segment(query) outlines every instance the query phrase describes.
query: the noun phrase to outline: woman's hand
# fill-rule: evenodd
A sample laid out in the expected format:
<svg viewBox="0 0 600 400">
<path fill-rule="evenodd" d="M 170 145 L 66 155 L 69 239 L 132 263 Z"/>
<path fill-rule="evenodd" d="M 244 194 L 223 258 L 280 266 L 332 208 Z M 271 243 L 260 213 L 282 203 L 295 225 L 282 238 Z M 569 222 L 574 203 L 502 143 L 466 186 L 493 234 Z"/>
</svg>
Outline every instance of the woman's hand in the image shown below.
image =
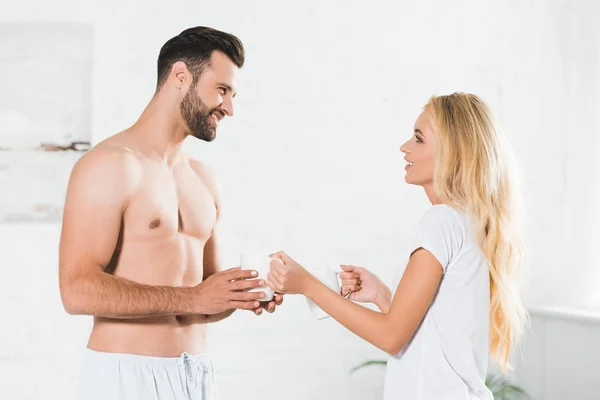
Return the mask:
<svg viewBox="0 0 600 400">
<path fill-rule="evenodd" d="M 341 267 L 344 272 L 340 273 L 340 277 L 342 281 L 342 295 L 346 295 L 351 292 L 349 299 L 357 302 L 372 303 L 376 304 L 382 311 L 387 312 L 391 304 L 391 293 L 388 287 L 375 275 L 363 267 L 348 265 L 342 265 Z"/>
<path fill-rule="evenodd" d="M 267 277 L 267 285 L 276 292 L 287 294 L 302 294 L 312 275 L 298 263 L 282 251 L 270 255 L 273 259 L 270 263 L 270 271 Z"/>
</svg>

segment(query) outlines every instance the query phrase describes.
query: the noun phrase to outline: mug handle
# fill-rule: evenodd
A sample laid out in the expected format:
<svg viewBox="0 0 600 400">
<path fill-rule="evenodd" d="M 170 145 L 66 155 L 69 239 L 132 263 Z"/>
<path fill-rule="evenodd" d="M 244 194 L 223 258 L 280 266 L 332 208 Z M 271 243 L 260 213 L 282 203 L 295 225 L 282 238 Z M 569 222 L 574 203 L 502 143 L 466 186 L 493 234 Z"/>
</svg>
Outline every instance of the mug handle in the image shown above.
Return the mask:
<svg viewBox="0 0 600 400">
<path fill-rule="evenodd" d="M 340 277 L 340 275 L 343 271 L 339 268 L 333 268 L 332 270 L 335 275 L 339 288 L 339 294 L 345 298 L 348 299 L 352 292 L 350 291 L 345 295 L 343 294 L 342 289 L 342 281 Z"/>
</svg>

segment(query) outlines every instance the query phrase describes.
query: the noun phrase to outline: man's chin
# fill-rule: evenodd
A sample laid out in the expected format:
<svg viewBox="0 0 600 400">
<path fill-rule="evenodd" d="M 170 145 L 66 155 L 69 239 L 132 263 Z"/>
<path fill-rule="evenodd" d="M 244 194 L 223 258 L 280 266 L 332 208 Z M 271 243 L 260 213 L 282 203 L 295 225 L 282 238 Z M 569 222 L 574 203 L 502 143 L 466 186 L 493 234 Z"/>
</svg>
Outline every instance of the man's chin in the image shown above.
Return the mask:
<svg viewBox="0 0 600 400">
<path fill-rule="evenodd" d="M 216 139 L 216 131 L 214 131 L 200 135 L 198 135 L 194 134 L 193 136 L 198 139 L 203 141 L 210 142 L 211 142 Z"/>
</svg>

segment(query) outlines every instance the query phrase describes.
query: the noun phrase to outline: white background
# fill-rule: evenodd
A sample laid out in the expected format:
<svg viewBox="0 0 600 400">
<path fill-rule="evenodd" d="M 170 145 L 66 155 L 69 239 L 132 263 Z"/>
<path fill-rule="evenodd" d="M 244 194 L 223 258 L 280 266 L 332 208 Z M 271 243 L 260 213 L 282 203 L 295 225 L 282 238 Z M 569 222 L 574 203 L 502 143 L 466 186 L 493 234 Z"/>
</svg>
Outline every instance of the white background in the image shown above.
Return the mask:
<svg viewBox="0 0 600 400">
<path fill-rule="evenodd" d="M 239 77 L 235 116 L 222 122 L 215 143 L 187 142 L 186 148 L 218 171 L 227 203 L 222 229 L 225 267 L 237 265 L 241 248 L 284 249 L 310 265 L 344 263 L 365 264 L 389 283 L 397 268 L 406 262 L 408 239 L 421 213 L 429 206 L 422 190 L 403 183 L 403 160 L 397 148 L 410 136 L 413 124 L 428 96 L 466 90 L 482 96 L 491 106 L 514 147 L 523 172 L 529 216 L 527 223 L 531 252 L 526 297 L 529 304 L 553 304 L 592 308 L 600 305 L 600 274 L 593 249 L 598 241 L 599 204 L 598 160 L 600 117 L 600 6 L 594 0 L 502 1 L 330 1 L 232 1 L 228 2 L 108 0 L 96 3 L 71 0 L 1 2 L 0 23 L 82 22 L 93 26 L 93 53 L 91 133 L 95 143 L 131 125 L 154 93 L 156 58 L 162 43 L 189 26 L 206 25 L 236 34 L 244 42 L 248 60 Z M 219 368 L 221 399 L 375 399 L 381 396 L 382 371 L 375 368 L 348 375 L 349 368 L 367 359 L 384 355 L 331 321 L 314 321 L 303 298 L 287 296 L 286 303 L 276 314 L 258 317 L 240 312 L 210 330 L 212 349 Z M 90 318 L 67 316 L 60 303 L 57 281 L 57 251 L 60 223 L 13 223 L 0 225 L 0 290 L 3 326 L 0 332 L 0 399 L 72 398 L 80 358 L 89 330 Z M 38 80 L 21 81 L 20 90 L 36 91 Z M 1 188 L 0 196 L 13 199 L 26 194 Z M 52 196 L 64 196 L 64 187 L 56 186 Z M 59 73 L 77 76 L 79 69 L 66 69 Z"/>
</svg>

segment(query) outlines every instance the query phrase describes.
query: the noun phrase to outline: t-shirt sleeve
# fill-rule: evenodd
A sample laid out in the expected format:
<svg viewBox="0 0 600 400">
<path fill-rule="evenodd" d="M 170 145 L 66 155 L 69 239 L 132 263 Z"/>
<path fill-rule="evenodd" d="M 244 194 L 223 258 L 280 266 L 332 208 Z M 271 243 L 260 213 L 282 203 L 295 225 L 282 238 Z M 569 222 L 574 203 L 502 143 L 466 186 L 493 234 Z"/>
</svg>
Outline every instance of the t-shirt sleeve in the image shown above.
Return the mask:
<svg viewBox="0 0 600 400">
<path fill-rule="evenodd" d="M 424 249 L 431 253 L 438 261 L 442 266 L 445 273 L 448 267 L 459 252 L 462 246 L 464 238 L 464 229 L 456 212 L 447 206 L 434 206 L 425 213 L 421 219 L 417 227 L 411 254 L 420 248 Z"/>
</svg>

